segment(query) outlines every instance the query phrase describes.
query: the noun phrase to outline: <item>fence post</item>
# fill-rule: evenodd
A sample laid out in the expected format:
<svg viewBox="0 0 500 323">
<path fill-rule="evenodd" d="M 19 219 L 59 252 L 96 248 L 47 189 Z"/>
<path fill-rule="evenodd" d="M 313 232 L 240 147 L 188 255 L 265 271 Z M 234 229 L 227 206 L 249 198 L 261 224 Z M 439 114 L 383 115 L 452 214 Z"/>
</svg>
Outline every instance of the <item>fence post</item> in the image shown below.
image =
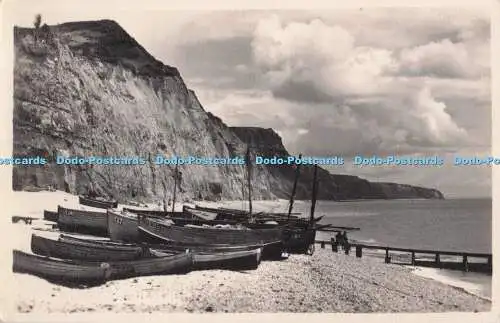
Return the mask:
<svg viewBox="0 0 500 323">
<path fill-rule="evenodd" d="M 436 253 L 435 257 L 435 261 L 436 267 L 437 265 L 440 269 L 441 268 L 440 255 L 439 253 Z"/>
<path fill-rule="evenodd" d="M 466 272 L 470 271 L 469 270 L 468 257 L 465 253 L 463 256 L 463 270 Z"/>
<path fill-rule="evenodd" d="M 331 238 L 331 244 L 333 253 L 334 252 L 338 252 L 338 247 L 337 243 L 334 238 Z"/>
<path fill-rule="evenodd" d="M 362 256 L 362 246 L 356 245 L 356 257 L 361 258 Z"/>
<path fill-rule="evenodd" d="M 386 248 L 385 263 L 390 263 L 391 261 L 391 259 L 389 255 L 389 248 Z"/>
<path fill-rule="evenodd" d="M 416 262 L 415 252 L 413 250 L 411 253 L 411 265 L 414 266 Z"/>
</svg>

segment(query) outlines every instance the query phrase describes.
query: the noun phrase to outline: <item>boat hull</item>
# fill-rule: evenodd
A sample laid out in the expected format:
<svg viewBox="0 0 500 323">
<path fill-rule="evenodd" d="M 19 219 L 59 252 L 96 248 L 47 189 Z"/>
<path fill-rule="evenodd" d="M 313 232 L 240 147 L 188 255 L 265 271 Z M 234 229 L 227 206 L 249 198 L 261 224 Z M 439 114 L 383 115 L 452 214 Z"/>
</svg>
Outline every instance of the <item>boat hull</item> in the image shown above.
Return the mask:
<svg viewBox="0 0 500 323">
<path fill-rule="evenodd" d="M 48 221 L 57 222 L 58 222 L 58 212 L 51 211 L 45 210 L 44 211 L 44 220 Z"/>
<path fill-rule="evenodd" d="M 105 283 L 109 275 L 108 269 L 106 264 L 81 264 L 69 261 L 55 259 L 28 254 L 18 250 L 13 250 L 13 272 L 18 273 L 24 273 L 34 275 L 45 279 L 52 282 L 68 285 L 78 284 L 97 285 Z"/>
<path fill-rule="evenodd" d="M 31 242 L 31 249 L 33 253 L 39 255 L 64 259 L 70 259 L 86 261 L 117 261 L 138 259 L 149 254 L 140 246 L 133 246 L 103 245 L 93 244 L 95 245 L 64 240 L 55 240 L 35 235 L 32 235 Z"/>
<path fill-rule="evenodd" d="M 108 217 L 107 218 L 108 223 L 107 225 L 109 238 L 114 241 L 135 242 L 139 241 L 140 239 L 138 228 L 138 222 L 137 217 L 133 217 L 132 215 L 124 215 L 118 212 L 115 212 L 109 209 L 107 212 Z"/>
<path fill-rule="evenodd" d="M 256 248 L 258 249 L 228 252 L 208 253 L 194 253 L 194 269 L 229 269 L 250 270 L 257 269 L 262 259 L 262 248 Z"/>
<path fill-rule="evenodd" d="M 302 229 L 295 229 L 291 229 L 287 230 L 285 234 L 286 236 L 285 240 L 284 245 L 286 249 L 289 253 L 297 253 L 301 254 L 306 253 L 310 253 L 312 248 L 314 253 L 314 247 L 312 247 L 315 243 L 316 231 L 314 228 Z"/>
<path fill-rule="evenodd" d="M 117 279 L 141 276 L 173 274 L 179 274 L 188 272 L 192 269 L 193 263 L 193 254 L 186 252 L 170 255 L 166 255 L 159 257 L 150 258 L 130 261 L 109 262 L 110 270 L 110 279 Z"/>
<path fill-rule="evenodd" d="M 68 231 L 94 234 L 107 236 L 107 212 L 100 212 L 70 209 L 58 206 L 58 220 L 57 220 L 59 228 L 64 231 Z"/>
<path fill-rule="evenodd" d="M 164 241 L 168 241 L 184 243 L 196 245 L 211 244 L 225 244 L 229 245 L 240 244 L 264 244 L 283 240 L 283 227 L 277 227 L 262 229 L 251 229 L 247 228 L 237 229 L 227 229 L 183 226 L 173 225 L 167 225 L 160 222 L 155 219 L 144 216 L 139 216 L 139 228 L 140 232 Z"/>
<path fill-rule="evenodd" d="M 112 208 L 117 208 L 119 202 L 115 201 L 103 201 L 83 196 L 79 196 L 79 203 L 82 205 L 105 209 Z"/>
</svg>

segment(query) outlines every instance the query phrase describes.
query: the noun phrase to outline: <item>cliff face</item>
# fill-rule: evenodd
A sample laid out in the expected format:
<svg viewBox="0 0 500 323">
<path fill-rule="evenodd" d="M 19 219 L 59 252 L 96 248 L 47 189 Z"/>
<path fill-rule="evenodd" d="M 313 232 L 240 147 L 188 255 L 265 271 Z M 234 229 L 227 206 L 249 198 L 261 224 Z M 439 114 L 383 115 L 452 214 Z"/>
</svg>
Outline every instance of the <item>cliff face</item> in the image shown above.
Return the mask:
<svg viewBox="0 0 500 323">
<path fill-rule="evenodd" d="M 271 129 L 227 127 L 221 120 L 204 110 L 193 91 L 187 88 L 176 68 L 164 65 L 149 54 L 114 21 L 102 21 L 70 23 L 37 29 L 14 28 L 15 56 L 14 85 L 14 155 L 81 156 L 137 156 L 151 161 L 158 155 L 225 157 L 244 156 L 247 142 L 261 154 L 288 155 L 278 135 Z M 170 165 L 158 165 L 96 166 L 60 166 L 52 162 L 45 166 L 15 166 L 13 173 L 14 190 L 21 190 L 29 186 L 53 186 L 74 193 L 85 193 L 91 188 L 104 195 L 112 195 L 118 198 L 161 198 L 172 195 L 174 167 Z M 216 198 L 239 199 L 242 195 L 242 182 L 245 172 L 244 166 L 191 166 L 180 166 L 182 180 L 179 199 Z M 324 170 L 320 170 L 321 198 L 334 199 L 412 197 L 437 198 L 433 190 L 393 184 L 376 184 L 351 176 L 332 175 Z M 288 198 L 292 186 L 294 169 L 282 167 L 255 166 L 253 174 L 253 196 L 257 199 Z M 306 167 L 299 185 L 298 198 L 309 198 L 311 169 Z"/>
</svg>

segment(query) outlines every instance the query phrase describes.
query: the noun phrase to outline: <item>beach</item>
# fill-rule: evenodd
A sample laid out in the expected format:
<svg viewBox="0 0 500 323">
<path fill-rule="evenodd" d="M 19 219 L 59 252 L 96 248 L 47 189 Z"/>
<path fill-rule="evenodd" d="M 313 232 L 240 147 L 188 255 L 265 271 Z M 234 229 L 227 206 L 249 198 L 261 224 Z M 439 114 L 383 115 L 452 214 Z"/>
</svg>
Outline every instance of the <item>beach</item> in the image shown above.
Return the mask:
<svg viewBox="0 0 500 323">
<path fill-rule="evenodd" d="M 387 312 L 408 312 L 489 311 L 492 302 L 459 288 L 414 273 L 415 268 L 386 263 L 375 257 L 357 258 L 353 255 L 334 253 L 329 248 L 321 249 L 318 245 L 313 256 L 301 255 L 291 255 L 289 259 L 281 261 L 263 261 L 257 270 L 239 271 L 214 270 L 194 271 L 184 275 L 151 276 L 112 281 L 97 287 L 82 289 L 74 289 L 56 285 L 27 274 L 10 274 L 10 284 L 15 287 L 9 296 L 15 312 L 36 314 L 92 312 L 105 313 L 222 312 L 329 312 L 356 313 Z M 78 205 L 77 197 L 61 192 L 42 192 L 34 193 L 20 192 L 13 194 L 16 211 L 13 215 L 29 216 L 43 218 L 43 209 L 55 210 L 58 204 L 76 208 L 88 208 Z M 58 232 L 52 232 L 48 221 L 35 220 L 31 226 L 21 222 L 11 224 L 9 230 L 14 248 L 29 252 L 31 232 L 57 236 Z"/>
</svg>

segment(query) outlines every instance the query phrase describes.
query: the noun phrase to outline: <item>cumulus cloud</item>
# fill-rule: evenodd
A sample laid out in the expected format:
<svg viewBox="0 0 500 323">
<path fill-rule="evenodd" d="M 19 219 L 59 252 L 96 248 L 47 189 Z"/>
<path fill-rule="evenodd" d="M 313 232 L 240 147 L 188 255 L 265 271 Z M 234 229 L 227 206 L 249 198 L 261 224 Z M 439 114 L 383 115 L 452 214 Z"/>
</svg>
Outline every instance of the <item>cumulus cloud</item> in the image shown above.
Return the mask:
<svg viewBox="0 0 500 323">
<path fill-rule="evenodd" d="M 413 75 L 425 75 L 439 77 L 452 78 L 473 77 L 477 76 L 478 71 L 471 62 L 471 58 L 464 43 L 452 43 L 449 39 L 445 39 L 438 42 L 433 42 L 420 46 L 402 50 L 400 57 L 400 72 L 404 74 Z"/>
<path fill-rule="evenodd" d="M 358 46 L 354 37 L 344 27 L 329 25 L 318 19 L 306 22 L 283 23 L 278 16 L 274 15 L 260 21 L 255 29 L 252 45 L 255 62 L 262 70 L 275 97 L 297 102 L 309 102 L 312 109 L 316 107 L 314 118 L 314 128 L 299 139 L 298 145 L 307 141 L 324 144 L 328 147 L 337 148 L 342 152 L 351 151 L 350 147 L 376 152 L 381 150 L 443 147 L 456 145 L 467 140 L 467 131 L 458 125 L 449 113 L 447 104 L 433 95 L 428 78 L 437 77 L 473 77 L 466 65 L 470 65 L 470 58 L 465 44 L 456 44 L 446 40 L 397 51 L 374 47 Z M 325 124 L 325 116 L 318 107 L 329 103 L 327 113 L 343 120 L 351 120 L 349 128 L 332 123 Z M 334 131 L 341 138 L 349 138 L 340 144 L 322 142 L 326 132 Z M 412 75 L 421 77 L 413 79 Z"/>
</svg>

